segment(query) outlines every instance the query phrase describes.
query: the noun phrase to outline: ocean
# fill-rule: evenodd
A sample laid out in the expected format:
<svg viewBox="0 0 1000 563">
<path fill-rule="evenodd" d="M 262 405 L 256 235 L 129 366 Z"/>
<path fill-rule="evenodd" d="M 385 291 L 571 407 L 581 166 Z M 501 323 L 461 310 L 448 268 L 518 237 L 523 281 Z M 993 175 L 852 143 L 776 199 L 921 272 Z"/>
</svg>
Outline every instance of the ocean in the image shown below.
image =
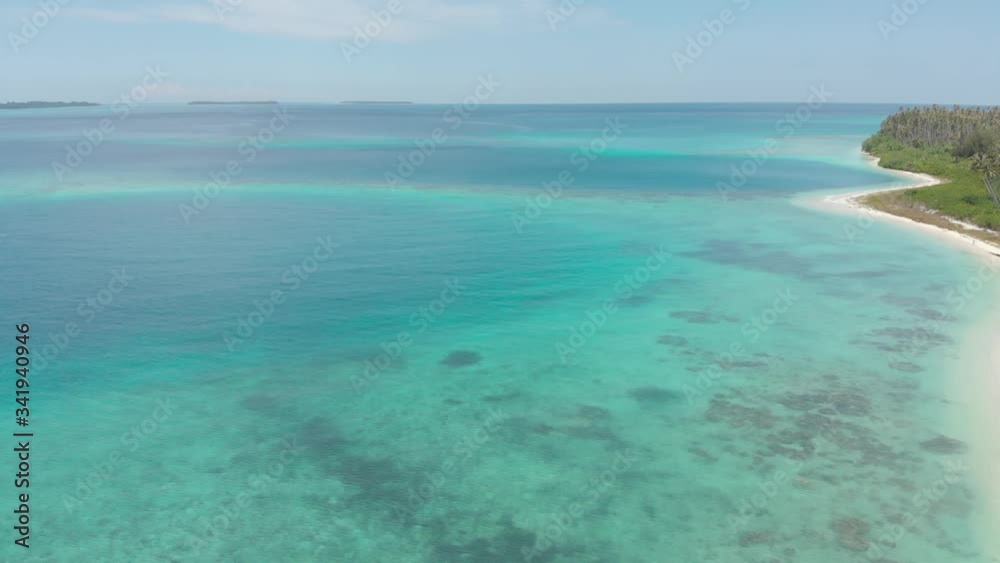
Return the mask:
<svg viewBox="0 0 1000 563">
<path fill-rule="evenodd" d="M 315 561 L 400 563 L 897 562 L 987 562 L 980 532 L 991 517 L 972 469 L 976 448 L 968 398 L 962 390 L 963 343 L 996 304 L 978 259 L 897 225 L 819 212 L 800 204 L 809 195 L 902 185 L 906 180 L 870 165 L 859 146 L 896 107 L 873 105 L 724 104 L 509 106 L 358 105 L 194 106 L 149 104 L 125 114 L 110 107 L 8 111 L 0 115 L 0 296 L 9 345 L 2 357 L 14 371 L 15 325 L 30 324 L 30 423 L 15 426 L 14 382 L 8 386 L 11 432 L 31 431 L 30 489 L 6 485 L 4 526 L 12 542 L 17 493 L 30 492 L 31 550 L 9 545 L 2 552 L 8 561 Z"/>
</svg>

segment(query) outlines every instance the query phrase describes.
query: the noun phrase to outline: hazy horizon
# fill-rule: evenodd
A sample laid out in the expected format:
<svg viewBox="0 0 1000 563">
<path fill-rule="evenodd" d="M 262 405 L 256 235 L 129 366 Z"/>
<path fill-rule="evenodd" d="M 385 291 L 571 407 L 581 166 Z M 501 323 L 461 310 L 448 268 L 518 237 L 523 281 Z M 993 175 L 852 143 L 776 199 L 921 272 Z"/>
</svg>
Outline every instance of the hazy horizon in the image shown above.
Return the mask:
<svg viewBox="0 0 1000 563">
<path fill-rule="evenodd" d="M 388 105 L 399 104 L 419 106 L 447 106 L 462 103 L 463 100 L 415 102 L 404 99 L 371 99 L 316 101 L 289 99 L 230 100 L 220 99 L 205 100 L 193 99 L 187 100 L 146 102 L 142 105 L 164 106 L 169 105 L 186 105 L 203 102 L 225 105 L 244 105 L 250 103 L 270 103 L 290 105 L 349 105 L 353 103 L 370 103 L 374 105 Z M 604 101 L 582 102 L 578 101 L 550 102 L 527 101 L 521 102 L 480 102 L 480 105 L 493 106 L 567 106 L 578 105 L 583 106 L 674 105 L 678 106 L 705 105 L 785 105 L 800 104 L 801 101 L 790 100 L 732 101 L 706 100 L 704 101 Z M 988 107 L 997 104 L 956 104 L 944 102 L 926 102 L 858 101 L 856 102 L 832 102 L 827 106 L 885 106 L 916 107 L 933 106 Z M 116 101 L 105 102 L 83 99 L 38 98 L 36 99 L 0 100 L 0 105 L 7 103 L 91 103 L 97 106 L 112 106 Z"/>
<path fill-rule="evenodd" d="M 139 84 L 147 67 L 160 68 L 166 79 L 148 93 L 147 101 L 264 99 L 316 103 L 349 100 L 402 99 L 419 103 L 445 103 L 470 97 L 481 78 L 492 75 L 501 86 L 486 101 L 493 103 L 748 103 L 801 101 L 812 87 L 825 85 L 841 103 L 895 103 L 994 105 L 1000 78 L 991 60 L 968 53 L 997 51 L 1000 38 L 991 28 L 1000 11 L 995 3 L 973 0 L 957 10 L 950 4 L 925 0 L 846 1 L 835 8 L 783 1 L 722 0 L 717 3 L 583 0 L 521 0 L 516 2 L 447 0 L 342 0 L 337 2 L 252 0 L 152 0 L 138 5 L 120 0 L 53 0 L 0 6 L 4 44 L 0 70 L 9 80 L 3 96 L 16 100 L 83 99 L 98 102 L 117 99 Z M 927 80 L 926 69 L 937 69 L 933 80 Z"/>
</svg>

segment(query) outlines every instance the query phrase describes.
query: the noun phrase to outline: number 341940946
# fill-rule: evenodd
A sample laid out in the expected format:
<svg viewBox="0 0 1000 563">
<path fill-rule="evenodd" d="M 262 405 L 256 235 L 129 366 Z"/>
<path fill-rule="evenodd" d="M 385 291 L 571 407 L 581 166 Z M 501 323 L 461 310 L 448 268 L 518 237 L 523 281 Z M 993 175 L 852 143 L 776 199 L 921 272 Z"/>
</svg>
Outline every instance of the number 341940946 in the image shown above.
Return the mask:
<svg viewBox="0 0 1000 563">
<path fill-rule="evenodd" d="M 27 426 L 27 418 L 29 411 L 27 407 L 29 398 L 29 385 L 28 378 L 30 361 L 28 344 L 30 328 L 28 324 L 16 325 L 17 334 L 15 338 L 18 344 L 15 349 L 16 356 L 15 361 L 16 366 L 15 370 L 17 375 L 16 384 L 16 396 L 15 401 L 20 407 L 16 409 L 16 416 L 20 425 Z M 25 422 L 21 424 L 21 419 Z"/>
</svg>

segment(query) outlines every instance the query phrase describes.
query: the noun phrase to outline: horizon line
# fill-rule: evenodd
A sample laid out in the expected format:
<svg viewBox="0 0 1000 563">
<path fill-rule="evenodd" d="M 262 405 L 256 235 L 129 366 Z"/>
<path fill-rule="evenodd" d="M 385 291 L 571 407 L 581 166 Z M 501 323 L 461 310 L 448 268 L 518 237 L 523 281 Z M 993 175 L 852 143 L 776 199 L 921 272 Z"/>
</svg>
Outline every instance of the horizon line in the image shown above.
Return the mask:
<svg viewBox="0 0 1000 563">
<path fill-rule="evenodd" d="M 147 101 L 140 105 L 238 105 L 287 104 L 304 105 L 391 105 L 436 106 L 459 105 L 464 101 L 454 101 L 416 102 L 401 100 L 353 100 L 331 101 L 272 100 L 260 101 L 238 101 L 187 100 L 183 101 Z M 626 102 L 612 101 L 590 102 L 575 101 L 557 102 L 480 102 L 477 105 L 492 106 L 523 106 L 527 105 L 544 106 L 588 105 L 731 105 L 802 104 L 802 100 L 774 100 L 772 101 L 658 101 Z M 829 102 L 823 105 L 866 105 L 937 106 L 984 107 L 1000 106 L 1000 102 L 992 103 L 904 102 L 866 101 L 853 101 L 851 102 Z M 35 100 L 23 101 L 8 100 L 0 102 L 0 105 L 9 104 L 38 103 L 80 103 L 95 104 L 89 107 L 112 106 L 115 102 L 107 103 L 78 100 L 67 102 L 59 100 Z"/>
</svg>

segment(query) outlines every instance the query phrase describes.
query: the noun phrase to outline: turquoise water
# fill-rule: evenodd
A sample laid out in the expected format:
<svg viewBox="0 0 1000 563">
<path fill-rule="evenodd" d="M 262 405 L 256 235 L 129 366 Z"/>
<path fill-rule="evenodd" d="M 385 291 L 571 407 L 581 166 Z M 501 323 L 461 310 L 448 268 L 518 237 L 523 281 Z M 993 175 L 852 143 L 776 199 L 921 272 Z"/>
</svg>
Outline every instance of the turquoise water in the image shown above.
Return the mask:
<svg viewBox="0 0 1000 563">
<path fill-rule="evenodd" d="M 479 108 L 453 130 L 443 107 L 288 106 L 292 121 L 248 163 L 239 144 L 270 124 L 270 109 L 148 106 L 126 119 L 60 181 L 50 165 L 109 113 L 101 108 L 15 112 L 0 117 L 0 276 L 5 324 L 32 323 L 32 529 L 30 554 L 6 546 L 4 556 L 17 561 L 322 561 L 440 563 L 990 561 L 975 532 L 992 519 L 968 468 L 974 447 L 954 375 L 963 336 L 993 304 L 984 291 L 956 303 L 953 292 L 982 268 L 974 259 L 901 228 L 815 212 L 794 204 L 803 192 L 889 185 L 900 181 L 866 164 L 857 150 L 892 107 L 828 105 L 786 136 L 778 122 L 796 106 L 492 106 Z M 385 175 L 439 127 L 448 135 L 394 190 Z M 718 189 L 770 138 L 777 147 L 742 186 Z M 579 156 L 615 117 L 628 126 L 582 169 Z M 243 170 L 200 205 L 197 192 L 233 159 Z"/>
</svg>

